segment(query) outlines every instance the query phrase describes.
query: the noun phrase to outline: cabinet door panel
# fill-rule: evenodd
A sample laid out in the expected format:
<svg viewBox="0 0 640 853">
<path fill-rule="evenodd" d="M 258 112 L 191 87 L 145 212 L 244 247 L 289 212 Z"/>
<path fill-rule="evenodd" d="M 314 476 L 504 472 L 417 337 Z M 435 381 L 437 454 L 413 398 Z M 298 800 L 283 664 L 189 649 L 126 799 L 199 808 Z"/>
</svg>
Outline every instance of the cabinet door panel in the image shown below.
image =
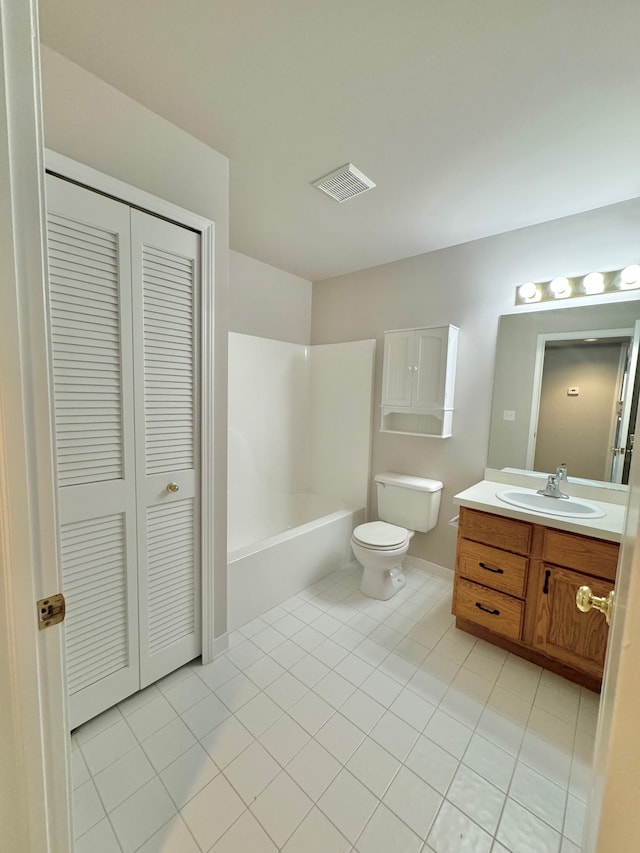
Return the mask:
<svg viewBox="0 0 640 853">
<path fill-rule="evenodd" d="M 382 404 L 392 406 L 411 406 L 414 371 L 414 330 L 393 332 L 385 334 L 382 398 Z"/>
<path fill-rule="evenodd" d="M 538 608 L 534 640 L 534 645 L 546 654 L 566 664 L 586 671 L 597 676 L 601 676 L 606 652 L 608 629 L 604 615 L 596 611 L 582 613 L 576 608 L 575 599 L 578 588 L 582 585 L 589 585 L 596 596 L 606 596 L 613 586 L 611 582 L 547 564 L 542 564 L 539 575 Z"/>
<path fill-rule="evenodd" d="M 414 356 L 415 370 L 413 405 L 420 408 L 441 408 L 444 404 L 444 393 L 447 359 L 447 340 L 450 329 L 446 326 L 432 329 L 416 330 L 415 335 L 415 352 Z"/>
</svg>

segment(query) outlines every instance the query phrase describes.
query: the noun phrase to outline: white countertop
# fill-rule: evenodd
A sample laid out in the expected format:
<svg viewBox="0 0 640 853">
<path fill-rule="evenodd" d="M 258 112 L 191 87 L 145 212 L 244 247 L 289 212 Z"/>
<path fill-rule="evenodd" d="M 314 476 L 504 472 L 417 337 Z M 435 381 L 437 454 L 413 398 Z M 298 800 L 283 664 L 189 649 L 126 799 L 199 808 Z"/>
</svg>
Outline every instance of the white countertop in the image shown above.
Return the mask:
<svg viewBox="0 0 640 853">
<path fill-rule="evenodd" d="M 488 480 L 483 480 L 453 497 L 454 504 L 479 510 L 510 518 L 522 520 L 601 539 L 620 542 L 622 538 L 626 508 L 626 504 L 607 502 L 589 497 L 590 502 L 595 503 L 605 513 L 603 517 L 591 519 L 555 516 L 510 505 L 498 498 L 496 493 L 505 489 L 505 483 Z"/>
</svg>

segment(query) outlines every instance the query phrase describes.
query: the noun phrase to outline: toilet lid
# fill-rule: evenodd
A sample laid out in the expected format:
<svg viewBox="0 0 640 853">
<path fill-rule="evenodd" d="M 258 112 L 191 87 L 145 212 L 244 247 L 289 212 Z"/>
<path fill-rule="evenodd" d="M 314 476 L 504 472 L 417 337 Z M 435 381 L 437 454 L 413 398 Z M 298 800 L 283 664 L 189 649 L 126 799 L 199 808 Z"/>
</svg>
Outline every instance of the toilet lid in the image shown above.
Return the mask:
<svg viewBox="0 0 640 853">
<path fill-rule="evenodd" d="M 389 549 L 403 545 L 407 539 L 407 529 L 384 522 L 377 521 L 363 524 L 356 527 L 353 534 L 355 539 L 365 545 L 376 548 L 387 548 Z"/>
</svg>

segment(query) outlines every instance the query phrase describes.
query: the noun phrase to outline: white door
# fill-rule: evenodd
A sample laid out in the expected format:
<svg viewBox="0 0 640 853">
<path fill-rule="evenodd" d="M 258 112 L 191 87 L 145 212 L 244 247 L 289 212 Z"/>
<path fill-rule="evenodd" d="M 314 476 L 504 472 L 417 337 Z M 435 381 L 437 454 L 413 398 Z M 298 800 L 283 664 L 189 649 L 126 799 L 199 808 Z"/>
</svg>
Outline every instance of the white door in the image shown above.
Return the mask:
<svg viewBox="0 0 640 853">
<path fill-rule="evenodd" d="M 201 651 L 199 513 L 198 357 L 200 236 L 195 232 L 132 209 L 131 229 L 134 315 L 139 328 L 135 336 L 136 436 L 136 456 L 138 491 L 138 563 L 139 567 L 141 687 L 145 686 L 197 656 Z"/>
<path fill-rule="evenodd" d="M 133 412 L 132 342 L 129 207 L 49 175 L 47 181 L 50 305 L 63 586 L 67 604 L 65 631 L 68 691 L 70 700 L 70 723 L 73 728 L 136 690 L 140 682 L 137 620 L 136 523 Z"/>
<path fill-rule="evenodd" d="M 626 517 L 615 585 L 615 608 L 609 636 L 593 762 L 593 780 L 587 806 L 582 850 L 586 853 L 614 853 L 637 850 L 640 827 L 638 764 L 640 757 L 640 728 L 638 724 L 638 706 L 640 702 L 640 681 L 638 677 L 638 656 L 640 652 L 640 621 L 637 616 L 640 611 L 640 456 L 634 455 L 631 464 Z M 640 422 L 639 418 L 630 427 L 637 431 Z"/>
</svg>

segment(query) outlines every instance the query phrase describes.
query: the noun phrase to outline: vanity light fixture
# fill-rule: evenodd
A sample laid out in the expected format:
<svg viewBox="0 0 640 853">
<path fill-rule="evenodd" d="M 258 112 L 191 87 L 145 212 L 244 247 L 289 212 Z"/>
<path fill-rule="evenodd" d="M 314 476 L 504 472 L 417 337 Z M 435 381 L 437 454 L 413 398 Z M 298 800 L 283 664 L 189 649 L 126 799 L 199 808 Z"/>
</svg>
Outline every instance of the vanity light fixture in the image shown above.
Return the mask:
<svg viewBox="0 0 640 853">
<path fill-rule="evenodd" d="M 533 282 L 527 282 L 519 286 L 518 292 L 523 301 L 528 303 L 538 301 L 540 300 L 541 294 L 539 290 Z"/>
<path fill-rule="evenodd" d="M 593 272 L 585 276 L 583 283 L 585 294 L 591 295 L 601 293 L 604 291 L 604 276 L 599 272 Z"/>
<path fill-rule="evenodd" d="M 561 276 L 553 279 L 549 286 L 551 291 L 556 298 L 565 298 L 571 295 L 571 286 L 568 278 Z"/>
<path fill-rule="evenodd" d="M 635 264 L 628 266 L 622 270 L 620 277 L 620 285 L 621 289 L 630 289 L 640 287 L 640 265 Z"/>
<path fill-rule="evenodd" d="M 550 281 L 542 282 L 535 282 L 529 281 L 516 286 L 515 306 L 541 302 L 550 302 L 562 299 L 599 295 L 615 296 L 630 290 L 640 289 L 640 264 L 631 264 L 622 269 L 605 272 L 593 271 L 585 275 L 573 276 L 558 276 Z"/>
</svg>

